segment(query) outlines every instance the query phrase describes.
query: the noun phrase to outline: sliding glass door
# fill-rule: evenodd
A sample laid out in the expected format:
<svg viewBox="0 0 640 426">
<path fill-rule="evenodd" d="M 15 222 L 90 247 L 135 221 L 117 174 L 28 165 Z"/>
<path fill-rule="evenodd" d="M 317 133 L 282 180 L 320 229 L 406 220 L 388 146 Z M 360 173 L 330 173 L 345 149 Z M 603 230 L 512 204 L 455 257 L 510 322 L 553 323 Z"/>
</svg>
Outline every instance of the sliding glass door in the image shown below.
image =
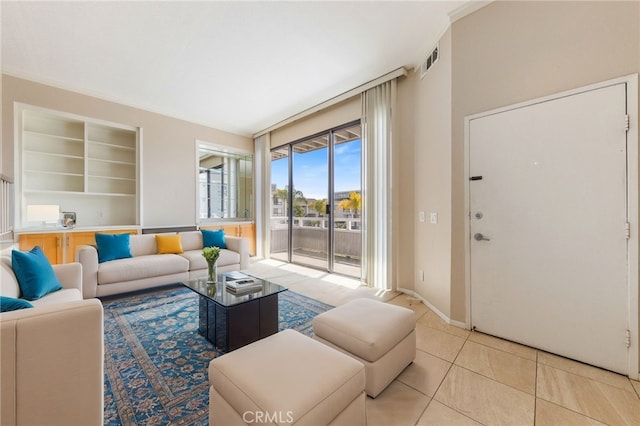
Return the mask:
<svg viewBox="0 0 640 426">
<path fill-rule="evenodd" d="M 271 151 L 271 207 L 270 230 L 270 252 L 272 258 L 288 262 L 290 261 L 289 252 L 289 203 L 288 199 L 289 177 L 289 147 L 285 146 Z"/>
<path fill-rule="evenodd" d="M 360 218 L 361 208 L 361 165 L 360 123 L 356 122 L 272 150 L 272 180 L 271 257 L 282 260 L 356 277 L 360 277 L 362 239 Z"/>
<path fill-rule="evenodd" d="M 361 160 L 362 156 L 361 145 L 361 127 L 360 123 L 333 131 L 333 201 L 332 205 L 333 253 L 333 271 L 346 275 L 360 277 L 361 271 L 362 236 L 361 217 Z"/>
<path fill-rule="evenodd" d="M 328 263 L 329 255 L 328 213 L 326 209 L 328 203 L 329 177 L 328 137 L 324 135 L 299 142 L 292 145 L 293 161 L 292 173 L 293 190 L 291 196 L 293 211 L 291 231 L 291 262 L 310 266 L 322 269 L 331 270 Z"/>
</svg>

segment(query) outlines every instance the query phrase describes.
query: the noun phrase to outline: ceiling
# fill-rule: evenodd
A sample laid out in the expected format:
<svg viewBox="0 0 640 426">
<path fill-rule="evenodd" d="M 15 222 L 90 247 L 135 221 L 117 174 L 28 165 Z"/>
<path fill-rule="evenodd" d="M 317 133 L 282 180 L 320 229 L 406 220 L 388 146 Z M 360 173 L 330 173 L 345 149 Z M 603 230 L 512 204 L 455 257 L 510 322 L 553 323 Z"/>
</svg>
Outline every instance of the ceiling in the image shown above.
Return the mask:
<svg viewBox="0 0 640 426">
<path fill-rule="evenodd" d="M 450 14 L 458 15 L 474 3 L 463 1 L 392 1 L 318 2 L 300 1 L 278 2 L 267 1 L 141 2 L 86 1 L 64 2 L 1 2 L 2 72 L 243 135 L 251 135 L 291 116 L 403 66 L 412 68 L 420 64 L 450 22 Z"/>
</svg>

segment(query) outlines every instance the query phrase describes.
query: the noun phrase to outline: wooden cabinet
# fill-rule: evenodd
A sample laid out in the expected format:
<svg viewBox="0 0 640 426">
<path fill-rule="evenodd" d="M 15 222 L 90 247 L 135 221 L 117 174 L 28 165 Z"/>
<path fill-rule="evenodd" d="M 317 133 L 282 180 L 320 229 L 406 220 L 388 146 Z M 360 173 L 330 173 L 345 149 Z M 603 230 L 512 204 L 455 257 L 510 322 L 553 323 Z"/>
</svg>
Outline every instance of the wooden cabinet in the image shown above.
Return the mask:
<svg viewBox="0 0 640 426">
<path fill-rule="evenodd" d="M 51 264 L 58 264 L 63 262 L 63 247 L 62 243 L 63 235 L 62 233 L 44 233 L 42 234 L 22 234 L 19 238 L 19 249 L 22 251 L 28 251 L 32 249 L 36 246 L 40 246 Z"/>
<path fill-rule="evenodd" d="M 19 235 L 19 249 L 25 251 L 30 250 L 37 245 L 41 247 L 51 264 L 70 263 L 75 261 L 75 252 L 77 247 L 81 245 L 95 245 L 95 232 L 116 234 L 117 233 L 124 233 L 137 234 L 137 229 L 120 229 L 116 230 L 108 229 L 110 230 L 88 231 L 65 231 L 46 233 L 23 234 Z"/>
<path fill-rule="evenodd" d="M 34 226 L 28 219 L 24 206 L 42 204 L 59 205 L 62 211 L 72 211 L 77 213 L 79 226 L 118 226 L 139 223 L 138 210 L 138 163 L 139 129 L 25 105 L 20 105 L 20 122 L 17 130 L 19 146 L 15 147 L 21 158 L 16 164 L 18 180 L 16 193 L 20 200 L 16 220 L 16 228 Z"/>
<path fill-rule="evenodd" d="M 255 223 L 233 223 L 235 224 L 205 225 L 200 226 L 201 229 L 209 229 L 214 230 L 223 229 L 225 235 L 230 236 L 236 236 L 243 237 L 249 239 L 250 255 L 255 256 L 256 252 L 256 248 Z"/>
</svg>

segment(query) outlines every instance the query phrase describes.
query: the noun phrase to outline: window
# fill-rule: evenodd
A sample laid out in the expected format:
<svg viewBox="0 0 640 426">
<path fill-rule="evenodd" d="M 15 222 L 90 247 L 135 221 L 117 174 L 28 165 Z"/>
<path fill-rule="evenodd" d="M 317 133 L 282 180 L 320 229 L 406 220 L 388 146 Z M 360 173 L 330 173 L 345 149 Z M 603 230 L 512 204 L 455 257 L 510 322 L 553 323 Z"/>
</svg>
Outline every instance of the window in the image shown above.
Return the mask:
<svg viewBox="0 0 640 426">
<path fill-rule="evenodd" d="M 234 219 L 240 219 L 244 220 L 253 218 L 253 156 L 242 153 L 226 151 L 200 142 L 198 146 L 199 184 L 199 197 L 198 216 L 199 220 Z"/>
</svg>

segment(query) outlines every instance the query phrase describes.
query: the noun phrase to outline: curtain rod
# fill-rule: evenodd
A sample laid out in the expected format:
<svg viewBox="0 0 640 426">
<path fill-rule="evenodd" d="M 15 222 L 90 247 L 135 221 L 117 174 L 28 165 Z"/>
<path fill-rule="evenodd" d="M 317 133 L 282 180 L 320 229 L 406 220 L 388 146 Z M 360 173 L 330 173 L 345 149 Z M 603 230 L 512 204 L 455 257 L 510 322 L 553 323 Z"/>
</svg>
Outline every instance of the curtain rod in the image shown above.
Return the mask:
<svg viewBox="0 0 640 426">
<path fill-rule="evenodd" d="M 406 76 L 408 72 L 405 67 L 401 67 L 373 80 L 341 94 L 292 116 L 273 125 L 253 135 L 254 139 L 314 113 L 339 103 L 343 101 L 366 91 L 381 84 L 396 78 Z"/>
</svg>

